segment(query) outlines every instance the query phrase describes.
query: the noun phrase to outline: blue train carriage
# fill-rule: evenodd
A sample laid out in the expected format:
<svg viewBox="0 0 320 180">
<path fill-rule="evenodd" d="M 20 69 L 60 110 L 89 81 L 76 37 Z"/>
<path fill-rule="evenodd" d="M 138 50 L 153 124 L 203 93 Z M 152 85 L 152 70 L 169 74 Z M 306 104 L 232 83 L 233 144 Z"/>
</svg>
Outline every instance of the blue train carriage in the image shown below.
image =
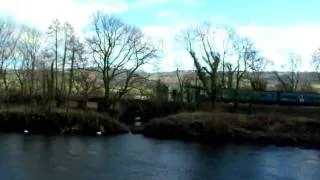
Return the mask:
<svg viewBox="0 0 320 180">
<path fill-rule="evenodd" d="M 276 104 L 277 102 L 278 96 L 278 92 L 274 91 L 251 91 L 250 93 L 250 97 L 249 102 L 260 104 Z"/>
<path fill-rule="evenodd" d="M 315 106 L 320 105 L 320 94 L 316 93 L 301 93 L 299 97 L 298 98 L 298 103 L 302 105 L 310 105 Z"/>
<path fill-rule="evenodd" d="M 253 92 L 241 90 L 238 92 L 238 99 L 240 103 L 245 103 L 249 102 L 252 98 L 252 94 L 251 93 Z"/>
<path fill-rule="evenodd" d="M 318 105 L 320 102 L 320 95 L 316 93 L 311 93 L 293 92 L 281 92 L 279 98 L 280 104 L 293 105 Z"/>
<path fill-rule="evenodd" d="M 267 104 L 300 105 L 320 105 L 320 94 L 318 93 L 311 93 L 293 92 L 289 92 L 267 91 L 256 91 L 240 90 L 238 96 L 239 94 L 239 102 L 244 103 L 248 103 Z M 227 102 L 235 102 L 236 98 L 236 95 L 235 90 L 233 90 L 224 89 L 220 91 L 219 95 L 222 101 Z"/>
<path fill-rule="evenodd" d="M 252 102 L 257 99 L 253 98 L 255 97 L 255 93 L 253 91 L 249 90 L 239 90 L 238 94 L 236 94 L 235 90 L 232 95 L 233 99 L 233 101 L 237 100 L 235 99 L 238 98 L 238 101 L 241 103 L 247 103 Z"/>
<path fill-rule="evenodd" d="M 244 103 L 248 103 L 267 104 L 276 104 L 278 101 L 278 92 L 276 91 L 258 91 L 244 90 L 240 90 L 238 95 L 239 101 L 239 102 Z M 222 101 L 227 102 L 235 102 L 236 98 L 236 94 L 235 90 L 230 90 L 224 89 L 220 91 L 220 97 Z"/>
<path fill-rule="evenodd" d="M 301 93 L 297 92 L 280 92 L 279 97 L 279 104 L 290 105 L 295 105 L 299 104 L 299 103 L 301 100 Z"/>
<path fill-rule="evenodd" d="M 279 102 L 280 104 L 291 105 L 319 105 L 320 103 L 320 95 L 316 93 L 311 93 L 293 92 L 281 92 L 279 96 Z"/>
<path fill-rule="evenodd" d="M 237 98 L 237 94 L 238 96 L 238 98 L 239 102 L 244 103 L 246 103 L 251 100 L 252 93 L 251 91 L 241 90 L 238 93 L 238 95 L 235 90 L 223 89 L 224 90 L 220 90 L 219 97 L 220 95 L 220 99 L 224 102 L 228 102 L 227 103 L 231 102 L 235 102 Z"/>
<path fill-rule="evenodd" d="M 235 91 L 233 90 L 225 89 L 221 89 L 219 92 L 220 99 L 224 102 L 228 103 L 230 102 L 234 102 L 235 98 Z"/>
<path fill-rule="evenodd" d="M 259 96 L 260 95 L 259 101 L 260 99 L 260 103 L 267 104 L 276 104 L 278 101 L 278 92 L 276 91 L 262 91 L 264 92 L 260 92 Z"/>
</svg>

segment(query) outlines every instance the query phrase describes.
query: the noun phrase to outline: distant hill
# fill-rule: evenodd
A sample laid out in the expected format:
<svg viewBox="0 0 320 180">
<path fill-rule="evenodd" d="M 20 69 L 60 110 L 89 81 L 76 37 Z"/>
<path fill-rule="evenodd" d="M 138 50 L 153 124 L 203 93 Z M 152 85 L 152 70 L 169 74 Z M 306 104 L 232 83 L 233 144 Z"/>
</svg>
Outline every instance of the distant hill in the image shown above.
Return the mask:
<svg viewBox="0 0 320 180">
<path fill-rule="evenodd" d="M 142 77 L 147 77 L 148 81 L 143 81 L 139 86 L 149 89 L 155 86 L 157 80 L 160 79 L 160 80 L 171 88 L 176 88 L 179 86 L 178 83 L 178 79 L 175 71 L 165 72 L 160 72 L 150 73 L 143 71 L 137 71 L 136 73 Z M 319 79 L 314 72 L 300 72 L 300 81 L 303 82 L 310 82 L 314 88 L 318 90 L 320 93 L 320 83 Z M 277 78 L 274 73 L 275 72 L 264 72 L 263 74 L 264 78 L 268 81 L 268 89 L 274 89 L 274 86 L 279 83 Z M 187 71 L 182 71 L 181 70 L 180 75 L 189 77 L 187 78 L 195 80 L 197 76 L 195 72 L 190 70 L 185 70 Z M 123 82 L 125 78 L 125 74 L 121 74 L 123 75 L 118 76 L 115 81 L 111 83 L 111 86 L 115 86 L 119 85 L 119 83 Z M 92 72 L 99 76 L 100 81 L 97 82 L 102 86 L 103 83 L 101 79 L 101 74 L 95 71 L 90 71 Z M 11 77 L 15 76 L 15 74 L 13 70 L 8 70 L 8 76 Z M 278 72 L 279 76 L 283 76 L 289 73 L 290 72 Z M 68 73 L 68 69 L 66 69 L 67 74 Z M 77 70 L 75 70 L 76 74 Z"/>
<path fill-rule="evenodd" d="M 150 75 L 149 79 L 151 80 L 155 80 L 159 79 L 163 82 L 171 87 L 177 87 L 178 85 L 178 81 L 177 76 L 175 71 L 171 72 L 162 72 L 152 73 L 148 74 Z M 299 73 L 300 77 L 300 81 L 303 82 L 310 82 L 316 89 L 320 89 L 320 82 L 318 78 L 314 72 L 301 72 Z M 277 78 L 274 73 L 275 72 L 264 72 L 263 74 L 264 78 L 268 81 L 268 88 L 272 88 L 275 85 L 279 83 Z M 182 75 L 186 75 L 196 77 L 196 74 L 192 71 L 182 71 L 181 73 Z M 278 72 L 278 74 L 282 77 L 283 77 L 290 72 Z"/>
</svg>

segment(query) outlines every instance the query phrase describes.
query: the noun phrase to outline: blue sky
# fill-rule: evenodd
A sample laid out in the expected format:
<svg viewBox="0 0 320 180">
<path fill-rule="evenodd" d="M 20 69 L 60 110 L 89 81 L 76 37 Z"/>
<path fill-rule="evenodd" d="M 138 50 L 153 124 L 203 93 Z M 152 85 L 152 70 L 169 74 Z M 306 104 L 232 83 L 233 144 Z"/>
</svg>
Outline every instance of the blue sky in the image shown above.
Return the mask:
<svg viewBox="0 0 320 180">
<path fill-rule="evenodd" d="M 183 1 L 167 1 L 167 3 L 159 3 L 153 6 L 150 6 L 146 8 L 136 9 L 122 13 L 125 19 L 136 21 L 140 25 L 155 22 L 163 23 L 163 20 L 153 18 L 161 11 L 171 11 L 178 15 L 189 18 L 203 20 L 205 20 L 212 16 L 222 16 L 231 20 L 235 20 L 240 23 L 257 23 L 265 25 L 288 25 L 301 22 L 308 22 L 320 21 L 320 17 L 318 13 L 320 5 L 320 1 L 314 0 L 308 0 L 304 1 L 300 0 L 236 0 L 197 0 Z"/>
<path fill-rule="evenodd" d="M 311 70 L 310 62 L 312 52 L 320 46 L 320 16 L 318 12 L 320 5 L 320 1 L 314 0 L 206 0 L 0 0 L 0 16 L 4 17 L 9 16 L 13 17 L 19 22 L 29 24 L 45 30 L 53 19 L 58 18 L 62 21 L 68 21 L 75 27 L 76 31 L 80 34 L 90 21 L 90 15 L 98 9 L 107 13 L 112 13 L 122 18 L 125 22 L 139 26 L 146 34 L 157 40 L 162 40 L 164 43 L 164 55 L 161 61 L 160 70 L 165 71 L 175 70 L 176 64 L 180 64 L 182 68 L 189 69 L 193 67 L 192 62 L 189 56 L 175 40 L 180 30 L 194 24 L 201 23 L 205 21 L 210 22 L 214 25 L 227 25 L 236 29 L 239 34 L 251 38 L 263 55 L 273 61 L 277 70 L 284 70 L 281 66 L 288 57 L 288 53 L 297 53 L 301 55 L 303 62 L 301 69 L 302 71 Z"/>
</svg>

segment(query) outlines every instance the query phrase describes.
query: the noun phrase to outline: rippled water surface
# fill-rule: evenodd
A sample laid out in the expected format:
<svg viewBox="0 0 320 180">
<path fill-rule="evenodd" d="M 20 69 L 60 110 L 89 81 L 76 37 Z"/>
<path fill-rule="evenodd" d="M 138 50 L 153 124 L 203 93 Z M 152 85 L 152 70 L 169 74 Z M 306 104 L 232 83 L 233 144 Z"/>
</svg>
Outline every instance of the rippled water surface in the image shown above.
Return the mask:
<svg viewBox="0 0 320 180">
<path fill-rule="evenodd" d="M 295 148 L 264 147 L 243 145 L 228 145 L 220 147 L 213 147 L 205 145 L 175 141 L 156 140 L 145 138 L 140 135 L 133 135 L 129 134 L 111 137 L 65 137 L 59 136 L 53 137 L 21 135 L 13 134 L 0 134 L 0 180 L 13 179 L 25 179 L 36 180 L 40 179 L 69 180 L 74 179 L 78 180 L 85 179 L 133 179 L 150 180 L 157 179 L 161 180 L 174 179 L 184 180 L 207 179 L 219 180 L 238 179 L 257 179 L 261 180 L 266 179 L 281 179 L 285 180 L 302 179 L 319 180 L 320 174 L 320 151 Z"/>
</svg>

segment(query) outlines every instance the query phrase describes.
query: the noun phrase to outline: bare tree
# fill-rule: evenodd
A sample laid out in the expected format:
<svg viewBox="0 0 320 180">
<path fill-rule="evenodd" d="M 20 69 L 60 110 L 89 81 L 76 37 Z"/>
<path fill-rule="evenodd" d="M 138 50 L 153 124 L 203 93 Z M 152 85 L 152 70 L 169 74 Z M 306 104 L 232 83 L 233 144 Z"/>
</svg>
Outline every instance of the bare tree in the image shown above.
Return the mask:
<svg viewBox="0 0 320 180">
<path fill-rule="evenodd" d="M 300 68 L 302 64 L 301 57 L 300 55 L 295 54 L 291 54 L 289 60 L 289 64 L 288 64 L 290 71 L 290 82 L 292 89 L 292 91 L 297 91 L 299 86 L 300 78 Z"/>
<path fill-rule="evenodd" d="M 21 98 L 25 94 L 27 90 L 26 91 L 27 76 L 26 65 L 26 61 L 23 57 L 19 51 L 18 50 L 15 54 L 15 56 L 13 58 L 13 64 L 14 72 L 18 80 L 18 82 L 20 86 L 20 94 Z"/>
<path fill-rule="evenodd" d="M 107 107 L 108 105 L 109 107 L 111 98 L 110 96 L 111 82 L 117 77 L 123 76 L 125 80 L 118 92 L 118 98 L 122 97 L 126 93 L 128 92 L 129 86 L 133 78 L 136 71 L 143 65 L 147 63 L 151 59 L 156 57 L 157 50 L 150 44 L 142 32 L 137 28 L 125 24 L 119 19 L 113 16 L 106 15 L 99 12 L 95 14 L 92 24 L 94 31 L 94 35 L 90 38 L 88 40 L 94 62 L 97 67 L 97 71 L 101 73 L 103 79 L 105 92 L 104 96 Z"/>
<path fill-rule="evenodd" d="M 263 75 L 265 72 L 267 67 L 271 62 L 266 59 L 262 57 L 254 57 L 256 58 L 252 58 L 252 59 L 249 63 L 249 65 L 251 72 L 250 72 L 248 77 L 251 85 L 251 88 L 254 90 L 262 91 L 266 90 L 267 86 L 267 82 L 264 77 Z"/>
<path fill-rule="evenodd" d="M 306 92 L 310 93 L 315 92 L 315 91 L 314 87 L 313 87 L 311 82 L 307 80 L 308 81 L 301 82 L 300 85 L 300 91 L 302 92 Z"/>
<path fill-rule="evenodd" d="M 279 75 L 279 73 L 275 71 L 274 73 L 278 80 L 281 86 L 281 89 L 285 91 L 289 91 L 296 92 L 298 89 L 300 81 L 300 74 L 301 60 L 301 56 L 296 54 L 290 54 L 288 61 L 285 65 L 282 65 L 289 70 L 289 72 L 284 74 L 283 76 Z"/>
<path fill-rule="evenodd" d="M 62 28 L 63 29 L 64 37 L 64 48 L 62 62 L 62 71 L 61 84 L 61 88 L 60 86 L 62 96 L 64 96 L 66 87 L 65 82 L 65 68 L 67 60 L 67 56 L 68 50 L 69 49 L 71 48 L 71 52 L 72 54 L 72 47 L 69 48 L 69 46 L 73 46 L 74 48 L 73 44 L 69 44 L 73 42 L 74 35 L 73 28 L 69 23 L 65 23 Z"/>
<path fill-rule="evenodd" d="M 56 97 L 58 96 L 58 56 L 59 40 L 60 40 L 59 36 L 61 29 L 61 25 L 58 19 L 55 19 L 49 27 L 49 35 L 53 37 L 54 41 L 54 61 L 52 62 L 51 75 L 55 79 L 52 79 L 52 83 L 55 85 L 55 89 Z M 55 69 L 55 73 L 54 71 Z"/>
<path fill-rule="evenodd" d="M 30 28 L 26 26 L 23 26 L 22 29 L 21 37 L 19 43 L 19 50 L 23 56 L 22 65 L 23 71 L 27 71 L 27 75 L 30 82 L 29 90 L 29 94 L 32 98 L 36 92 L 35 93 L 36 74 L 35 69 L 36 71 L 36 65 L 40 55 L 41 41 L 41 37 L 42 39 L 41 33 L 37 30 L 33 28 Z"/>
<path fill-rule="evenodd" d="M 236 95 L 235 107 L 238 107 L 239 97 L 240 84 L 241 82 L 244 78 L 248 70 L 250 61 L 252 61 L 256 56 L 257 51 L 256 50 L 252 42 L 247 38 L 236 37 L 234 40 L 234 47 L 236 54 L 236 59 L 235 76 L 236 84 L 235 89 Z"/>
<path fill-rule="evenodd" d="M 232 68 L 231 69 L 230 65 L 232 66 L 230 62 L 227 62 L 228 58 L 233 55 L 234 51 L 233 41 L 233 37 L 236 35 L 234 29 L 233 29 L 229 27 L 226 27 L 222 29 L 224 31 L 222 41 L 222 49 L 220 54 L 222 54 L 221 61 L 222 59 L 222 69 L 221 84 L 221 88 L 226 88 L 227 85 L 228 87 L 228 81 L 225 80 L 228 79 L 229 75 L 228 75 Z M 226 77 L 227 75 L 227 79 Z"/>
<path fill-rule="evenodd" d="M 0 76 L 3 82 L 4 86 L 4 97 L 8 98 L 8 86 L 7 73 L 7 69 L 12 62 L 11 59 L 14 55 L 14 53 L 16 49 L 16 45 L 19 38 L 19 34 L 16 30 L 16 28 L 13 22 L 9 20 L 6 20 L 0 19 Z M 8 103 L 6 103 L 7 105 L 7 111 L 8 109 Z"/>
<path fill-rule="evenodd" d="M 214 34 L 212 27 L 208 24 L 203 24 L 195 28 L 191 28 L 187 30 L 182 33 L 182 39 L 185 45 L 185 47 L 188 52 L 193 60 L 196 70 L 198 76 L 204 88 L 207 93 L 211 98 L 212 107 L 213 109 L 216 100 L 217 82 L 217 78 L 218 74 L 217 73 L 219 65 L 221 58 L 220 54 L 216 50 L 214 44 L 215 43 L 213 38 Z M 199 58 L 199 53 L 201 57 L 201 61 Z"/>
<path fill-rule="evenodd" d="M 236 70 L 231 63 L 225 63 L 226 72 L 227 78 L 227 89 L 232 90 L 234 87 L 234 75 Z"/>
<path fill-rule="evenodd" d="M 88 100 L 90 94 L 98 90 L 99 88 L 97 85 L 97 81 L 98 79 L 94 72 L 82 69 L 80 70 L 79 70 L 77 74 L 74 78 L 75 83 L 75 87 L 79 96 L 83 98 L 80 105 L 79 103 L 79 106 L 82 108 L 87 108 L 87 104 Z"/>
<path fill-rule="evenodd" d="M 85 48 L 83 43 L 81 43 L 77 37 L 73 35 L 70 40 L 69 44 L 68 49 L 71 53 L 70 54 L 70 65 L 69 78 L 68 85 L 69 83 L 67 98 L 68 96 L 67 108 L 67 112 L 68 112 L 70 105 L 70 99 L 72 90 L 74 86 L 74 70 L 77 68 L 80 72 L 81 73 L 87 68 L 88 64 L 88 60 L 87 60 Z"/>
<path fill-rule="evenodd" d="M 178 82 L 178 88 L 179 90 L 178 95 L 180 102 L 183 102 L 184 100 L 184 95 L 186 83 L 191 81 L 191 77 L 192 75 L 187 72 L 182 72 L 184 71 L 180 70 L 180 64 L 178 63 L 176 63 L 176 71 L 175 71 Z"/>
<path fill-rule="evenodd" d="M 316 50 L 312 55 L 312 60 L 311 64 L 314 68 L 315 74 L 318 80 L 320 80 L 320 48 Z"/>
<path fill-rule="evenodd" d="M 185 83 L 187 79 L 185 75 L 186 74 L 182 74 L 181 69 L 180 71 L 178 66 L 176 70 L 176 74 L 178 81 L 179 88 L 179 92 L 178 96 L 180 100 L 180 102 L 183 102 L 184 98 L 183 99 L 184 89 Z"/>
<path fill-rule="evenodd" d="M 51 107 L 52 101 L 54 98 L 54 87 L 55 89 L 54 82 L 55 82 L 54 63 L 55 62 L 53 58 L 55 53 L 56 52 L 52 52 L 51 48 L 47 46 L 41 50 L 41 59 L 39 59 L 38 67 L 41 69 L 42 79 L 42 88 L 43 102 L 47 111 L 49 112 L 51 111 Z"/>
</svg>

